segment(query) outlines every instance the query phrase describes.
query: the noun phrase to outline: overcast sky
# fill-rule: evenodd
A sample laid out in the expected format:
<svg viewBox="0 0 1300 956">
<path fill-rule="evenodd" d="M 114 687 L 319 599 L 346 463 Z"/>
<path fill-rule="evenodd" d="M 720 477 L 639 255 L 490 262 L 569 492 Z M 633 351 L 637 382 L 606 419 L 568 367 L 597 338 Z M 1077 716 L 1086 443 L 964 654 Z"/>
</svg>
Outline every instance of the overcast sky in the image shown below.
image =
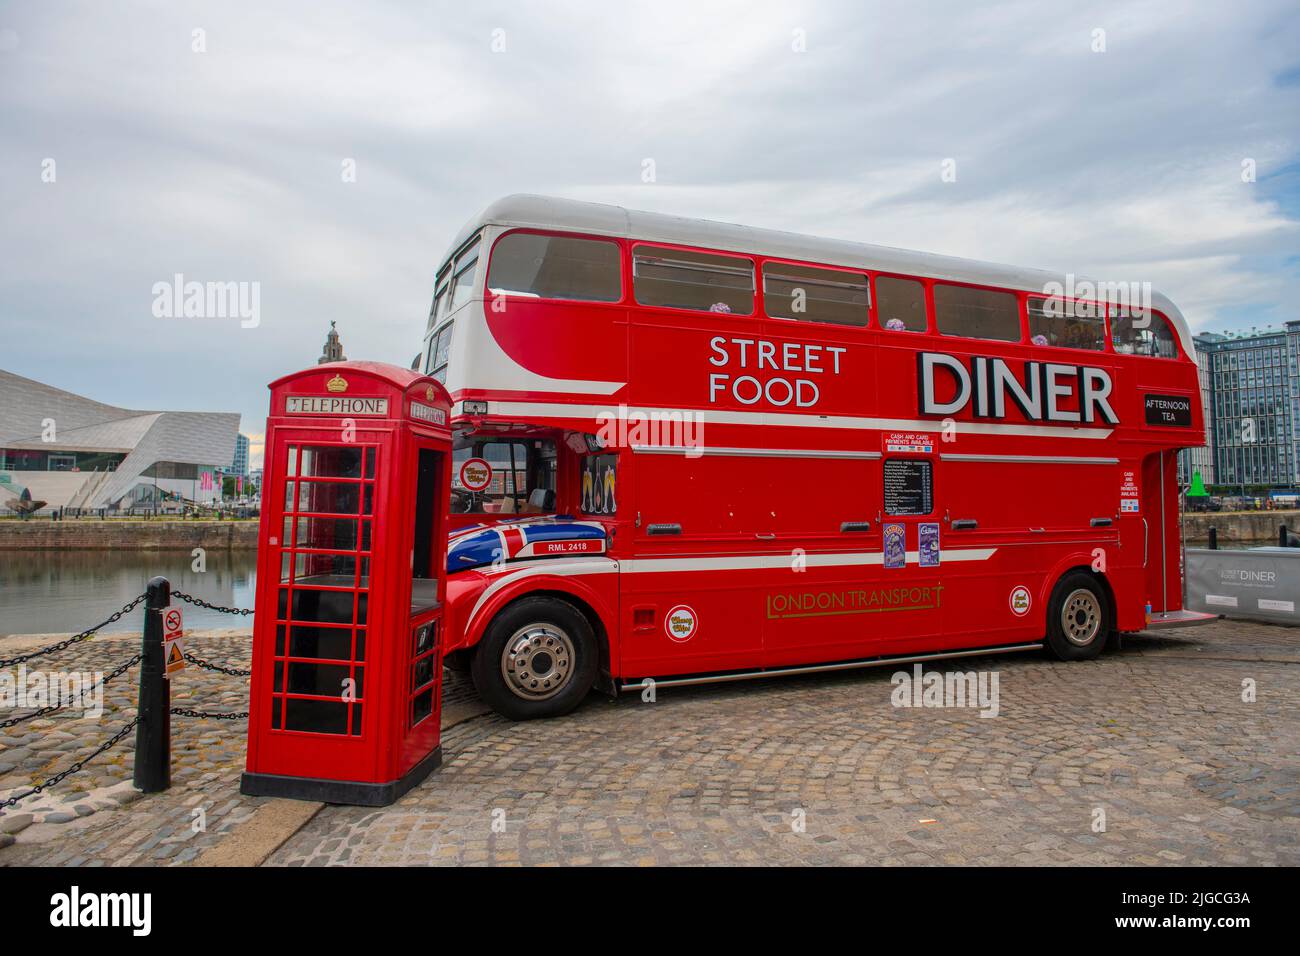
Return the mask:
<svg viewBox="0 0 1300 956">
<path fill-rule="evenodd" d="M 348 356 L 408 364 L 421 344 L 436 265 L 459 226 L 496 196 L 535 192 L 1152 284 L 1177 302 L 1196 329 L 1251 328 L 1299 318 L 1300 268 L 1300 7 L 1293 0 L 1184 3 L 726 3 L 240 2 L 76 3 L 0 1 L 0 368 L 125 407 L 240 411 L 245 432 L 261 437 L 270 379 L 315 362 L 330 320 L 337 321 Z M 260 282 L 260 325 L 243 329 L 238 319 L 155 318 L 153 286 L 179 273 L 189 281 Z M 656 183 L 642 183 L 643 160 L 654 160 Z M 955 160 L 956 182 L 941 177 L 946 159 Z"/>
</svg>

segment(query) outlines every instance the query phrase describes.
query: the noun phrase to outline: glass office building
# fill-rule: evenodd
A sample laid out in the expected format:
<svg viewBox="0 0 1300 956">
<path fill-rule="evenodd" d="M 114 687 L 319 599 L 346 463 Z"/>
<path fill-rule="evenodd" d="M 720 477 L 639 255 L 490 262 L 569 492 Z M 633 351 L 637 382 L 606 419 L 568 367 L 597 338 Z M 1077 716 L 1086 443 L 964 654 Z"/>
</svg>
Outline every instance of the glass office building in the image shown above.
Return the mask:
<svg viewBox="0 0 1300 956">
<path fill-rule="evenodd" d="M 1180 456 L 1180 480 L 1190 480 L 1191 470 L 1199 470 L 1206 485 L 1288 487 L 1300 484 L 1300 461 L 1297 456 L 1300 435 L 1300 320 L 1287 322 L 1285 328 L 1233 335 L 1206 333 L 1194 337 L 1200 367 L 1206 413 L 1209 448 L 1188 450 Z"/>
</svg>

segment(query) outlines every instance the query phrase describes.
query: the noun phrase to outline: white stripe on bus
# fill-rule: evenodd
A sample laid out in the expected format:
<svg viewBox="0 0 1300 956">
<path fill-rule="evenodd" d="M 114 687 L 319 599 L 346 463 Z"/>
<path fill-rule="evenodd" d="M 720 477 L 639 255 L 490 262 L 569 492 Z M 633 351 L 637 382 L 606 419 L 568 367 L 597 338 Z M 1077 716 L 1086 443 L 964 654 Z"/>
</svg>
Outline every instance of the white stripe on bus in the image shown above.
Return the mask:
<svg viewBox="0 0 1300 956">
<path fill-rule="evenodd" d="M 482 573 L 495 579 L 479 597 L 467 620 L 472 622 L 484 604 L 503 587 L 523 577 L 545 574 L 572 576 L 613 573 L 621 570 L 630 573 L 664 573 L 704 571 L 779 569 L 790 567 L 792 558 L 789 552 L 776 554 L 624 559 L 616 561 L 610 558 L 576 559 L 540 558 L 480 569 Z M 845 552 L 841 553 L 805 553 L 800 562 L 805 567 L 875 566 L 883 564 L 883 552 Z M 944 550 L 941 555 L 943 563 L 989 560 L 996 552 L 997 547 Z M 919 551 L 908 551 L 905 556 L 909 566 L 919 563 Z"/>
<path fill-rule="evenodd" d="M 1046 463 L 1116 465 L 1120 462 L 1117 458 L 1073 456 L 1053 456 L 978 454 L 941 453 L 940 458 L 944 460 L 977 462 Z"/>
<path fill-rule="evenodd" d="M 644 418 L 647 412 L 672 416 L 695 417 L 706 423 L 720 424 L 842 428 L 849 429 L 936 431 L 943 427 L 940 421 L 872 418 L 849 416 L 832 416 L 809 413 L 752 412 L 709 409 L 689 409 L 658 406 L 598 405 L 521 401 L 488 401 L 489 415 L 592 419 L 600 417 L 617 419 Z M 962 421 L 957 423 L 957 429 L 964 434 L 1012 435 L 1034 437 L 1105 439 L 1112 434 L 1113 429 L 1019 424 L 1004 424 Z"/>
<path fill-rule="evenodd" d="M 482 573 L 492 575 L 495 579 L 481 594 L 467 620 L 471 623 L 488 599 L 503 587 L 519 578 L 542 574 L 554 574 L 563 576 L 614 573 L 618 570 L 618 565 L 608 558 L 588 559 L 547 559 L 543 558 L 525 562 L 515 562 L 508 565 L 482 569 Z"/>
<path fill-rule="evenodd" d="M 665 573 L 669 572 L 774 569 L 788 568 L 794 560 L 790 552 L 772 554 L 708 556 L 672 558 L 637 558 L 620 560 L 621 569 L 630 573 Z M 804 553 L 799 559 L 800 566 L 807 567 L 873 566 L 883 564 L 883 552 Z M 986 561 L 996 553 L 996 548 L 947 549 L 941 552 L 942 562 Z M 912 564 L 919 562 L 919 552 L 909 550 L 906 554 L 907 563 Z"/>
<path fill-rule="evenodd" d="M 637 453 L 656 454 L 695 454 L 715 456 L 790 457 L 803 458 L 864 459 L 878 459 L 882 457 L 881 452 L 849 450 L 823 449 L 787 449 L 698 446 L 645 445 L 633 445 L 631 450 Z"/>
</svg>

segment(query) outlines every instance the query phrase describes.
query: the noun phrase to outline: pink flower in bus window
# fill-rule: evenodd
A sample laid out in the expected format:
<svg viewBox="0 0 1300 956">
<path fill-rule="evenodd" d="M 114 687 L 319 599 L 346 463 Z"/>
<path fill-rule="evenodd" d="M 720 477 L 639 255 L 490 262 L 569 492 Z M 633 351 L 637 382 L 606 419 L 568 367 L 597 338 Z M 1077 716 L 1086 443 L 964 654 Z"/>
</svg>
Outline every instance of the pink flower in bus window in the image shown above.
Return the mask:
<svg viewBox="0 0 1300 956">
<path fill-rule="evenodd" d="M 716 302 L 708 308 L 710 312 L 723 313 L 731 313 L 731 309 L 729 305 L 723 302 Z"/>
<path fill-rule="evenodd" d="M 1032 344 L 1041 346 L 1045 346 L 1049 344 L 1047 338 L 1042 334 L 1036 334 L 1031 339 Z"/>
<path fill-rule="evenodd" d="M 900 318 L 890 318 L 885 325 L 885 329 L 892 331 L 905 331 L 906 329 L 905 323 Z"/>
</svg>

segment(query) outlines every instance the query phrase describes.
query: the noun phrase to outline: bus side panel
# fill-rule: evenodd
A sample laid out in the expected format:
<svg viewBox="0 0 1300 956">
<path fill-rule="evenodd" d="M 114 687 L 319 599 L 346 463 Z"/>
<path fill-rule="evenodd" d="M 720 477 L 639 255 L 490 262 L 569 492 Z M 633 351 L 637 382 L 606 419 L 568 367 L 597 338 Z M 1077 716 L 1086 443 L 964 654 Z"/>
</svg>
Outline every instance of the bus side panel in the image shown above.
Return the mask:
<svg viewBox="0 0 1300 956">
<path fill-rule="evenodd" d="M 946 530 L 942 553 L 950 557 L 944 564 L 944 648 L 986 646 L 1042 639 L 1046 632 L 1046 607 L 1059 576 L 1071 566 L 1093 568 L 1108 576 L 1122 572 L 1124 558 L 1115 527 L 1092 527 L 1092 519 L 1114 519 L 1119 490 L 1117 467 L 1104 463 L 1019 462 L 989 456 L 988 460 L 943 460 L 941 502 L 953 521 L 976 521 L 970 530 Z"/>
<path fill-rule="evenodd" d="M 761 469 L 737 467 L 737 458 L 634 453 L 633 511 L 640 526 L 632 528 L 634 558 L 621 561 L 622 673 L 624 677 L 681 674 L 758 666 L 762 650 L 762 608 L 766 571 L 758 550 L 766 500 L 766 477 Z M 673 530 L 672 534 L 652 534 L 652 530 Z"/>
<path fill-rule="evenodd" d="M 764 599 L 764 666 L 792 666 L 886 653 L 885 644 L 908 646 L 940 629 L 933 591 L 918 591 L 913 601 L 907 597 L 920 576 L 916 567 L 883 571 L 882 527 L 877 518 L 881 504 L 881 465 L 878 458 L 773 458 L 757 460 L 752 466 L 765 468 L 771 477 L 767 516 L 774 543 L 782 549 L 774 556 Z M 909 588 L 909 592 L 884 591 L 896 586 Z"/>
<path fill-rule="evenodd" d="M 625 679 L 751 668 L 758 665 L 762 648 L 761 571 L 690 571 L 693 562 L 686 560 L 684 571 L 624 572 L 620 575 L 623 633 L 620 674 Z M 684 555 L 691 550 L 687 546 L 675 554 Z M 654 562 L 656 558 L 639 558 L 638 562 Z M 660 551 L 661 557 L 672 552 Z"/>
</svg>

